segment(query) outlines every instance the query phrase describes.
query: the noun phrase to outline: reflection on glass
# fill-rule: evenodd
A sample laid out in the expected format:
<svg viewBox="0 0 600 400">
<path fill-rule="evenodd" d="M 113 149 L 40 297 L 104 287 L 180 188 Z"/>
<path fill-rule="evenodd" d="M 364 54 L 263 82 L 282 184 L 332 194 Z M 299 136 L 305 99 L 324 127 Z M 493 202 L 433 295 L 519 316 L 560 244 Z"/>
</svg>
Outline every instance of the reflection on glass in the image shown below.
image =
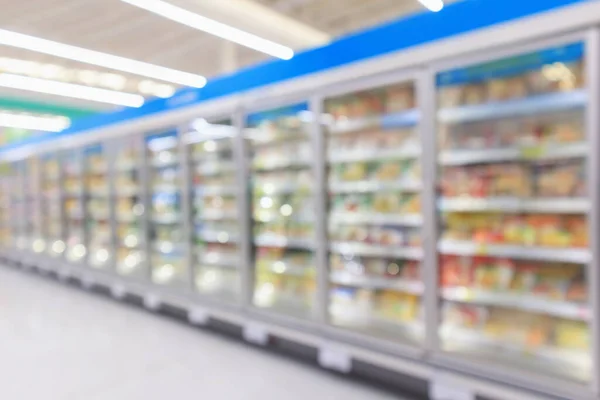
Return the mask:
<svg viewBox="0 0 600 400">
<path fill-rule="evenodd" d="M 40 198 L 44 246 L 46 253 L 52 257 L 61 257 L 65 249 L 62 233 L 62 203 L 60 195 L 61 174 L 60 169 L 60 162 L 58 154 L 54 153 L 42 156 L 41 161 L 42 165 L 41 172 L 41 194 Z"/>
<path fill-rule="evenodd" d="M 0 249 L 7 250 L 11 247 L 13 238 L 13 231 L 11 225 L 11 196 L 10 185 L 12 181 L 12 172 L 10 164 L 0 163 Z"/>
<path fill-rule="evenodd" d="M 423 339 L 423 324 L 421 306 L 422 285 L 420 275 L 422 251 L 421 224 L 421 181 L 420 144 L 416 129 L 419 117 L 416 109 L 413 83 L 401 83 L 328 99 L 325 104 L 327 133 L 329 176 L 328 180 L 329 200 L 330 281 L 331 285 L 329 310 L 330 322 L 338 326 L 382 339 L 415 344 Z"/>
<path fill-rule="evenodd" d="M 439 332 L 442 349 L 489 363 L 493 362 L 580 381 L 589 381 L 591 372 L 589 320 L 591 316 L 588 303 L 586 268 L 590 258 L 586 215 L 589 205 L 585 172 L 586 143 L 584 125 L 585 110 L 583 44 L 574 44 L 442 73 L 438 77 L 438 101 L 440 213 L 439 264 L 442 304 L 442 324 Z"/>
<path fill-rule="evenodd" d="M 141 230 L 141 218 L 145 211 L 142 198 L 142 191 L 140 179 L 141 152 L 135 138 L 122 139 L 116 153 L 114 169 L 115 180 L 114 185 L 116 229 L 116 270 L 119 275 L 141 279 L 148 278 L 147 264 L 143 256 L 143 251 L 145 243 L 145 234 Z"/>
<path fill-rule="evenodd" d="M 247 138 L 250 142 L 251 153 L 252 205 L 253 227 L 255 250 L 255 273 L 254 304 L 258 307 L 270 309 L 295 317 L 312 318 L 315 293 L 314 232 L 314 179 L 310 167 L 312 149 L 308 131 L 311 116 L 306 104 L 298 105 L 251 115 L 248 120 Z"/>
<path fill-rule="evenodd" d="M 182 230 L 181 197 L 180 188 L 181 170 L 178 149 L 178 138 L 175 131 L 163 133 L 146 137 L 147 160 L 150 169 L 149 176 L 149 183 L 151 196 L 150 223 L 151 257 L 150 255 L 151 277 L 153 282 L 160 285 L 179 286 L 186 284 L 188 278 L 184 258 L 184 239 Z M 143 211 L 138 205 L 132 205 L 133 214 Z"/>
<path fill-rule="evenodd" d="M 83 171 L 82 152 L 74 150 L 66 151 L 64 159 L 64 170 L 63 189 L 64 193 L 63 202 L 66 224 L 66 257 L 69 262 L 82 262 L 87 254 L 87 250 L 83 242 L 84 238 L 84 178 Z"/>
<path fill-rule="evenodd" d="M 192 186 L 193 232 L 193 255 L 195 262 L 195 286 L 199 293 L 209 295 L 227 301 L 234 301 L 239 297 L 240 285 L 240 260 L 238 244 L 240 239 L 240 230 L 237 197 L 238 193 L 233 153 L 235 130 L 228 120 L 212 124 L 205 121 L 201 124 L 191 123 L 192 130 L 187 134 L 187 138 Z"/>
<path fill-rule="evenodd" d="M 87 235 L 88 242 L 87 247 L 89 253 L 87 259 L 89 266 L 99 269 L 105 269 L 109 267 L 113 256 L 112 239 L 110 225 L 110 205 L 108 175 L 108 166 L 104 146 L 100 145 L 93 145 L 84 149 L 84 166 L 86 175 L 85 180 L 85 211 Z"/>
</svg>

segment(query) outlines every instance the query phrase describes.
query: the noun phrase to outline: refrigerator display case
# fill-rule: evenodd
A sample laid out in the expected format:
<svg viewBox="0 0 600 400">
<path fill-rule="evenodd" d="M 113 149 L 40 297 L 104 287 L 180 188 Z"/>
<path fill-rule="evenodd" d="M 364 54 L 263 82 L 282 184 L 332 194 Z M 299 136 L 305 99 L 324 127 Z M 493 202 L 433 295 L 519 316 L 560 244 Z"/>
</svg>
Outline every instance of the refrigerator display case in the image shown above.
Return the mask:
<svg viewBox="0 0 600 400">
<path fill-rule="evenodd" d="M 62 256 L 66 248 L 63 235 L 63 220 L 62 197 L 61 182 L 62 178 L 60 162 L 61 161 L 57 153 L 42 155 L 41 160 L 41 206 L 43 226 L 43 238 L 46 254 L 53 258 L 57 258 Z"/>
<path fill-rule="evenodd" d="M 10 166 L 7 164 L 0 164 L 0 247 L 3 252 L 10 249 L 12 244 L 11 216 L 10 215 L 11 211 L 10 178 Z"/>
<path fill-rule="evenodd" d="M 70 149 L 65 152 L 63 160 L 64 165 L 63 176 L 63 210 L 65 218 L 66 238 L 66 259 L 69 263 L 78 264 L 83 263 L 87 254 L 87 249 L 85 245 L 85 232 L 84 221 L 85 217 L 84 196 L 84 176 L 83 153 L 82 149 Z"/>
<path fill-rule="evenodd" d="M 150 260 L 152 282 L 159 285 L 174 286 L 186 285 L 189 279 L 185 257 L 186 253 L 185 245 L 186 239 L 183 230 L 183 224 L 181 182 L 182 176 L 178 133 L 173 131 L 148 136 L 146 140 L 147 155 L 148 181 L 150 197 Z"/>
<path fill-rule="evenodd" d="M 314 175 L 311 169 L 313 149 L 310 133 L 311 124 L 307 119 L 307 103 L 250 115 L 247 121 L 246 137 L 250 149 L 251 209 L 254 251 L 254 282 L 253 305 L 298 318 L 313 318 L 315 312 L 316 284 L 315 245 L 316 241 Z"/>
<path fill-rule="evenodd" d="M 421 298 L 423 287 L 421 276 L 421 260 L 423 252 L 421 242 L 421 147 L 417 128 L 419 116 L 416 107 L 415 83 L 403 82 L 351 93 L 327 99 L 324 106 L 328 198 L 329 282 L 329 321 L 335 326 L 355 331 L 381 339 L 417 344 L 423 340 L 424 326 Z"/>
<path fill-rule="evenodd" d="M 113 144 L 114 160 L 112 164 L 114 216 L 116 236 L 115 241 L 116 255 L 115 268 L 119 275 L 143 280 L 149 277 L 149 273 L 145 249 L 147 242 L 147 237 L 144 218 L 145 212 L 145 192 L 142 178 L 143 152 L 143 143 L 138 135 L 133 137 L 119 138 Z"/>
<path fill-rule="evenodd" d="M 95 144 L 84 149 L 85 193 L 85 240 L 88 251 L 87 263 L 91 267 L 97 269 L 107 269 L 111 267 L 114 253 L 111 223 L 111 208 L 108 163 L 106 146 L 101 144 Z"/>
<path fill-rule="evenodd" d="M 472 361 L 525 370 L 551 377 L 565 378 L 584 383 L 592 378 L 591 320 L 592 316 L 588 295 L 591 254 L 589 239 L 588 213 L 591 209 L 588 181 L 587 157 L 589 144 L 585 121 L 587 98 L 584 79 L 586 64 L 583 44 L 576 43 L 495 60 L 439 73 L 437 77 L 437 102 L 439 217 L 438 265 L 441 307 L 440 346 L 442 350 Z"/>
<path fill-rule="evenodd" d="M 26 184 L 25 190 L 26 192 L 26 203 L 28 217 L 27 234 L 27 241 L 28 251 L 35 255 L 42 254 L 45 250 L 46 246 L 43 237 L 43 223 L 41 211 L 41 185 L 40 160 L 38 156 L 32 156 L 27 159 L 26 164 L 25 180 Z"/>
<path fill-rule="evenodd" d="M 240 278 L 241 258 L 239 246 L 241 238 L 241 230 L 238 193 L 239 194 L 233 148 L 237 130 L 227 121 L 211 124 L 204 120 L 196 120 L 192 125 L 192 130 L 186 136 L 191 187 L 190 200 L 193 226 L 191 230 L 192 238 L 192 260 L 195 289 L 200 293 L 231 302 L 235 301 L 240 297 L 241 282 Z"/>
<path fill-rule="evenodd" d="M 12 225 L 14 233 L 15 247 L 18 251 L 23 252 L 28 251 L 28 238 L 31 231 L 30 220 L 27 209 L 26 176 L 26 160 L 12 162 L 12 184 L 15 191 L 11 191 L 11 204 L 14 211 L 14 217 L 12 220 Z"/>
</svg>

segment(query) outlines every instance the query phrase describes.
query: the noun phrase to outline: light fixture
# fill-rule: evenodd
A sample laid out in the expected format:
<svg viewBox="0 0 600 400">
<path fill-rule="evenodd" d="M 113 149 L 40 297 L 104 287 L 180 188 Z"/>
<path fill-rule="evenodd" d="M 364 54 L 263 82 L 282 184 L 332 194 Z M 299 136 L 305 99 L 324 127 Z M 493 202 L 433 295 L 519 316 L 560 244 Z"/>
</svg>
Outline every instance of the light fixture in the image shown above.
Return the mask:
<svg viewBox="0 0 600 400">
<path fill-rule="evenodd" d="M 443 0 L 418 0 L 421 4 L 431 11 L 434 12 L 438 12 L 442 10 L 444 6 L 444 4 Z"/>
<path fill-rule="evenodd" d="M 144 102 L 144 97 L 140 95 L 97 88 L 36 78 L 4 73 L 0 75 L 0 87 L 10 88 L 61 96 L 125 106 L 132 107 L 140 107 Z"/>
<path fill-rule="evenodd" d="M 161 0 L 120 0 L 124 2 L 143 9 L 174 21 L 236 43 L 241 45 L 273 56 L 281 59 L 288 60 L 294 56 L 294 51 L 290 48 L 236 28 L 181 8 Z"/>
<path fill-rule="evenodd" d="M 0 126 L 4 127 L 24 129 L 38 131 L 55 132 L 59 132 L 66 128 L 70 125 L 70 121 L 68 118 L 59 116 L 49 117 L 38 116 L 19 114 L 4 112 L 0 112 Z"/>
<path fill-rule="evenodd" d="M 12 47 L 24 49 L 54 56 L 98 66 L 153 78 L 160 80 L 193 87 L 203 87 L 206 83 L 206 79 L 202 76 L 126 58 L 96 51 L 78 47 L 32 36 L 6 30 L 0 28 L 0 44 Z"/>
</svg>

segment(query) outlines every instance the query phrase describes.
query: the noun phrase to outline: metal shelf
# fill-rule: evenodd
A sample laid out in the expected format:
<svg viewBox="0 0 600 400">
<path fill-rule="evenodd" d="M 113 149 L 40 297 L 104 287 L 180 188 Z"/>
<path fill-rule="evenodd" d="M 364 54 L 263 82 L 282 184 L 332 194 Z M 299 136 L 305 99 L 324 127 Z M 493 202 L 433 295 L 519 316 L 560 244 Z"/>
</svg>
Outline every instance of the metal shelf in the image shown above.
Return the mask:
<svg viewBox="0 0 600 400">
<path fill-rule="evenodd" d="M 238 268 L 240 264 L 240 259 L 239 255 L 226 255 L 215 253 L 201 253 L 198 258 L 198 262 L 202 265 L 215 266 L 219 266 L 233 268 Z"/>
<path fill-rule="evenodd" d="M 195 172 L 200 174 L 204 176 L 212 176 L 224 173 L 230 172 L 234 172 L 236 168 L 235 164 L 232 162 L 228 162 L 220 160 L 213 161 L 206 161 L 196 164 L 193 168 Z"/>
<path fill-rule="evenodd" d="M 150 221 L 157 224 L 175 224 L 180 222 L 181 220 L 181 214 L 177 213 L 167 213 L 169 214 L 153 215 Z"/>
<path fill-rule="evenodd" d="M 260 235 L 255 237 L 254 242 L 255 246 L 266 247 L 285 247 L 312 250 L 315 248 L 315 244 L 312 239 L 296 238 L 291 238 L 283 236 L 271 235 Z"/>
<path fill-rule="evenodd" d="M 256 185 L 254 187 L 254 192 L 261 192 L 267 195 L 285 195 L 295 193 L 309 194 L 311 191 L 310 185 L 294 183 L 286 182 L 288 183 L 267 183 Z"/>
<path fill-rule="evenodd" d="M 178 185 L 176 184 L 157 184 L 151 186 L 151 191 L 155 194 L 177 194 L 180 190 Z"/>
<path fill-rule="evenodd" d="M 574 90 L 569 92 L 559 92 L 512 100 L 493 102 L 484 104 L 442 109 L 438 111 L 438 121 L 445 123 L 461 123 L 479 121 L 498 118 L 526 116 L 534 114 L 547 113 L 572 109 L 583 108 L 588 102 L 586 90 Z"/>
<path fill-rule="evenodd" d="M 446 150 L 441 152 L 438 158 L 438 164 L 446 166 L 454 166 L 502 162 L 509 161 L 536 160 L 545 160 L 562 159 L 584 157 L 588 154 L 589 148 L 587 142 L 575 142 L 571 143 L 551 143 L 538 145 L 522 146 L 503 148 L 493 148 L 469 150 Z"/>
<path fill-rule="evenodd" d="M 459 197 L 457 198 L 442 198 L 438 200 L 438 210 L 448 212 L 459 212 L 470 211 L 474 212 L 489 211 L 522 212 L 561 213 L 575 214 L 576 213 L 587 213 L 590 209 L 590 201 L 586 198 L 561 198 L 533 199 L 505 197 L 471 198 Z"/>
<path fill-rule="evenodd" d="M 334 253 L 346 255 L 373 257 L 385 257 L 405 259 L 421 260 L 423 256 L 423 250 L 420 248 L 386 247 L 357 242 L 330 242 L 330 251 Z"/>
<path fill-rule="evenodd" d="M 268 271 L 276 274 L 289 276 L 293 276 L 305 278 L 311 278 L 315 272 L 315 268 L 311 266 L 300 265 L 283 261 L 273 261 L 268 266 Z M 264 261 L 262 262 L 258 261 L 257 264 L 258 272 L 262 270 L 258 265 L 259 264 L 263 265 Z"/>
<path fill-rule="evenodd" d="M 416 109 L 406 111 L 378 116 L 374 116 L 336 121 L 329 126 L 329 133 L 335 135 L 356 132 L 367 129 L 374 128 L 389 129 L 411 127 L 417 125 L 420 118 L 419 111 Z"/>
<path fill-rule="evenodd" d="M 231 234 L 227 232 L 223 231 L 212 231 L 204 231 L 196 232 L 196 237 L 201 240 L 208 242 L 219 243 L 225 244 L 226 243 L 235 243 L 239 242 L 240 238 L 239 239 L 239 234 Z"/>
<path fill-rule="evenodd" d="M 402 226 L 417 227 L 422 225 L 423 219 L 420 214 L 390 214 L 374 213 L 352 212 L 345 212 L 335 211 L 330 214 L 330 222 L 340 224 L 358 224 L 381 225 L 395 225 Z"/>
<path fill-rule="evenodd" d="M 238 190 L 237 186 L 231 186 L 228 185 L 224 186 L 201 186 L 194 189 L 195 195 L 201 197 L 230 195 L 232 196 L 237 194 Z"/>
<path fill-rule="evenodd" d="M 260 163 L 260 166 L 254 163 L 252 169 L 256 172 L 262 172 L 278 170 L 285 169 L 296 169 L 309 168 L 311 167 L 310 160 L 292 159 L 287 158 L 278 159 L 265 163 Z"/>
<path fill-rule="evenodd" d="M 418 144 L 397 149 L 376 149 L 352 151 L 336 151 L 331 153 L 327 159 L 330 164 L 355 162 L 376 161 L 394 159 L 392 160 L 412 159 L 420 157 L 422 152 Z"/>
<path fill-rule="evenodd" d="M 534 313 L 545 314 L 562 318 L 586 321 L 590 320 L 591 316 L 591 311 L 588 305 L 571 302 L 553 300 L 529 294 L 510 293 L 494 292 L 476 289 L 472 289 L 463 287 L 445 288 L 441 290 L 441 296 L 444 300 L 457 302 L 472 303 L 483 305 L 518 309 Z"/>
<path fill-rule="evenodd" d="M 169 241 L 153 241 L 152 246 L 153 250 L 161 254 L 167 255 L 168 254 L 180 253 L 183 254 L 184 247 L 183 244 Z"/>
<path fill-rule="evenodd" d="M 442 240 L 438 243 L 438 251 L 443 254 L 450 254 L 468 256 L 484 255 L 487 256 L 506 257 L 527 260 L 545 260 L 557 262 L 567 262 L 585 264 L 591 262 L 591 254 L 588 249 L 572 248 L 555 248 L 528 246 L 488 244 L 446 239 Z"/>
<path fill-rule="evenodd" d="M 392 190 L 410 192 L 419 192 L 422 188 L 422 183 L 418 181 L 405 179 L 405 180 L 384 182 L 376 181 L 361 181 L 339 182 L 329 182 L 329 191 L 332 193 L 366 193 L 380 191 Z"/>
<path fill-rule="evenodd" d="M 204 209 L 196 216 L 195 221 L 200 222 L 207 221 L 230 220 L 234 220 L 238 218 L 238 213 L 236 210 L 232 211 L 226 211 L 218 209 Z"/>
<path fill-rule="evenodd" d="M 402 280 L 395 277 L 381 277 L 353 274 L 347 271 L 338 271 L 334 270 L 330 272 L 329 279 L 331 283 L 340 285 L 358 287 L 373 290 L 378 290 L 382 289 L 387 290 L 395 290 L 401 292 L 419 295 L 423 293 L 424 286 L 422 282 Z"/>
</svg>

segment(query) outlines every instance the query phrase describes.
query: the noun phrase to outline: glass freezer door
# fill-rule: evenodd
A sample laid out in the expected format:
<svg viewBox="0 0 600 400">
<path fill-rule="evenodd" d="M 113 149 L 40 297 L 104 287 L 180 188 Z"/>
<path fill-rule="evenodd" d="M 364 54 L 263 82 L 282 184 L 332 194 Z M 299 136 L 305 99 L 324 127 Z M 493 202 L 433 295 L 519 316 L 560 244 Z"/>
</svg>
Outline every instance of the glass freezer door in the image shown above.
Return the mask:
<svg viewBox="0 0 600 400">
<path fill-rule="evenodd" d="M 325 107 L 329 202 L 328 225 L 329 249 L 329 319 L 333 325 L 382 339 L 416 344 L 423 339 L 421 261 L 422 256 L 421 235 L 421 151 L 417 129 L 418 118 L 413 82 L 406 82 L 344 95 L 326 100 Z"/>
<path fill-rule="evenodd" d="M 310 124 L 305 117 L 308 113 L 306 103 L 248 116 L 246 135 L 251 151 L 250 163 L 252 188 L 252 208 L 255 272 L 254 305 L 261 308 L 270 309 L 293 317 L 312 318 L 315 300 L 315 234 L 314 179 L 311 167 L 312 146 L 309 133 Z"/>
<path fill-rule="evenodd" d="M 26 180 L 26 194 L 28 211 L 29 225 L 28 241 L 29 251 L 35 254 L 40 254 L 44 252 L 46 245 L 43 239 L 43 223 L 41 209 L 41 189 L 40 160 L 36 155 L 27 159 Z"/>
<path fill-rule="evenodd" d="M 62 206 L 60 182 L 61 182 L 60 160 L 57 153 L 42 156 L 41 161 L 42 165 L 41 188 L 41 203 L 44 233 L 44 240 L 47 254 L 54 258 L 62 256 L 65 250 L 62 223 Z"/>
<path fill-rule="evenodd" d="M 10 192 L 11 191 L 10 164 L 0 164 L 0 248 L 3 250 L 9 250 L 12 244 L 12 234 L 10 218 L 11 211 Z"/>
<path fill-rule="evenodd" d="M 577 43 L 440 73 L 437 77 L 439 154 L 438 162 L 439 212 L 439 274 L 442 319 L 439 334 L 442 350 L 474 360 L 525 369 L 555 377 L 563 377 L 585 382 L 591 378 L 590 323 L 591 316 L 587 290 L 587 272 L 591 258 L 588 240 L 587 213 L 591 208 L 586 177 L 587 147 L 585 125 L 586 92 L 584 88 L 584 59 L 583 44 Z"/>
<path fill-rule="evenodd" d="M 143 223 L 142 219 L 145 213 L 140 167 L 142 163 L 143 150 L 138 136 L 119 138 L 114 144 L 115 158 L 113 166 L 114 206 L 116 233 L 116 260 L 115 267 L 118 275 L 143 279 L 148 277 L 147 262 L 145 252 L 146 235 L 143 229 Z"/>
<path fill-rule="evenodd" d="M 12 236 L 14 241 L 13 246 L 20 251 L 25 250 L 26 246 L 25 234 L 24 234 L 26 225 L 27 217 L 25 202 L 24 166 L 24 161 L 18 161 L 11 163 L 10 168 L 11 169 L 10 176 L 11 181 L 10 186 L 14 189 L 10 192 L 11 224 Z"/>
<path fill-rule="evenodd" d="M 110 207 L 108 167 L 107 153 L 105 145 L 92 145 L 84 149 L 85 191 L 86 241 L 88 252 L 88 263 L 92 268 L 101 269 L 108 269 L 114 256 L 113 253 L 112 234 L 110 220 L 111 212 Z"/>
<path fill-rule="evenodd" d="M 192 256 L 194 268 L 194 285 L 198 292 L 231 302 L 236 300 L 240 293 L 240 270 L 241 262 L 239 246 L 241 237 L 237 179 L 233 151 L 236 129 L 227 121 L 211 124 L 203 120 L 196 120 L 186 137 L 191 185 L 191 207 L 193 216 L 192 243 L 193 241 Z"/>
<path fill-rule="evenodd" d="M 82 154 L 82 150 L 69 150 L 65 156 L 64 161 L 64 178 L 63 182 L 64 204 L 63 208 L 65 214 L 66 226 L 67 244 L 66 257 L 69 262 L 78 263 L 83 261 L 87 253 L 87 249 L 84 242 L 84 176 Z"/>
<path fill-rule="evenodd" d="M 185 239 L 182 226 L 181 179 L 182 175 L 181 166 L 181 159 L 178 151 L 179 139 L 176 130 L 146 137 L 148 178 L 151 208 L 150 213 L 150 245 L 151 253 L 150 260 L 152 281 L 156 284 L 171 286 L 181 286 L 187 284 L 188 278 L 185 256 Z"/>
</svg>

